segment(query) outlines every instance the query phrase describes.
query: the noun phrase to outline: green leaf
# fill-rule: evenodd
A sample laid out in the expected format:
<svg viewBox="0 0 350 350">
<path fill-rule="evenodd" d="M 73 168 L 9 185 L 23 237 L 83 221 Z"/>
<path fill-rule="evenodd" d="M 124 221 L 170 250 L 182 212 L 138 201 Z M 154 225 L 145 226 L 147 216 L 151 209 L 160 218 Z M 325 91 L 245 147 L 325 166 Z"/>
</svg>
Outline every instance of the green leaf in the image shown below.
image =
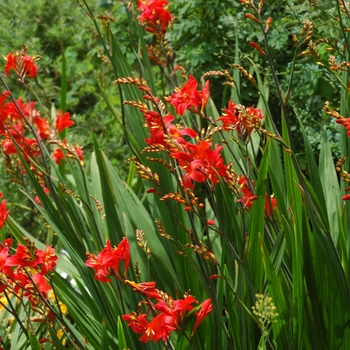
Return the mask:
<svg viewBox="0 0 350 350">
<path fill-rule="evenodd" d="M 122 322 L 119 316 L 118 317 L 117 325 L 118 331 L 118 348 L 121 350 L 126 349 L 128 348 L 125 336 Z"/>
<path fill-rule="evenodd" d="M 323 128 L 321 138 L 321 148 L 319 164 L 320 177 L 324 194 L 326 204 L 329 223 L 330 232 L 333 240 L 336 246 L 339 236 L 339 232 L 338 211 L 340 207 L 341 197 L 339 187 L 339 183 L 336 171 L 333 165 L 333 159 L 327 136 L 325 128 Z"/>
<path fill-rule="evenodd" d="M 32 350 L 41 350 L 41 348 L 38 340 L 36 336 L 36 335 L 31 332 L 29 332 L 29 337 L 30 343 Z"/>
</svg>

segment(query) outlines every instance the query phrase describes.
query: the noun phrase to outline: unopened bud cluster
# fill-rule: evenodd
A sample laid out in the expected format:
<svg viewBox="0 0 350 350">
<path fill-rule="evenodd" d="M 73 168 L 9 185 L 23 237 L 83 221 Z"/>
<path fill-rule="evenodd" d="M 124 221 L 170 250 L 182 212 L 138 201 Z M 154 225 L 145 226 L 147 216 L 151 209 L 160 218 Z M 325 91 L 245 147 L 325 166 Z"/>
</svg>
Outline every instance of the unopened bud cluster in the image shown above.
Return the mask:
<svg viewBox="0 0 350 350">
<path fill-rule="evenodd" d="M 262 294 L 258 293 L 257 295 L 256 293 L 256 301 L 255 306 L 252 307 L 253 311 L 253 314 L 257 317 L 260 326 L 263 331 L 266 331 L 270 324 L 271 324 L 276 321 L 275 319 L 278 315 L 277 311 L 276 313 L 276 308 L 272 301 L 272 298 L 267 295 Z"/>
</svg>

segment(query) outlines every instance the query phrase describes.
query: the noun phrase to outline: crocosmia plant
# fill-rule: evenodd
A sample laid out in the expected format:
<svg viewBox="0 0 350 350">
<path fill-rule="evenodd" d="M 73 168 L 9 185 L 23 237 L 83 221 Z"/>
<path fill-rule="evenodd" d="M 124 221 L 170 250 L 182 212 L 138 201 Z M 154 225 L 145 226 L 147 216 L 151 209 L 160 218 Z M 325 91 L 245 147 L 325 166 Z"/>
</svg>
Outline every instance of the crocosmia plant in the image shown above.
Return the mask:
<svg viewBox="0 0 350 350">
<path fill-rule="evenodd" d="M 70 109 L 67 79 L 71 57 L 69 49 L 61 58 L 59 104 L 41 99 L 42 82 L 45 78 L 39 55 L 26 46 L 3 53 L 4 65 L 1 73 L 0 122 L 1 167 L 6 170 L 8 185 L 25 204 L 11 202 L 12 195 L 5 185 L 0 195 L 0 349 L 190 349 L 270 349 L 348 349 L 350 345 L 350 225 L 350 164 L 348 159 L 350 127 L 349 81 L 350 55 L 349 27 L 350 9 L 344 1 L 337 1 L 332 8 L 315 1 L 289 4 L 295 17 L 289 33 L 287 54 L 282 52 L 284 7 L 253 0 L 238 1 L 215 23 L 197 25 L 197 17 L 193 16 L 193 34 L 200 34 L 208 24 L 214 33 L 226 21 L 233 20 L 234 56 L 226 55 L 226 67 L 217 67 L 203 71 L 182 55 L 178 43 L 179 32 L 186 32 L 192 3 L 157 0 L 123 1 L 98 14 L 102 7 L 93 8 L 91 1 L 81 0 L 77 4 L 90 21 L 90 33 L 100 41 L 96 51 L 101 62 L 89 84 L 103 107 L 103 114 L 115 117 L 116 128 L 123 133 L 129 168 L 126 178 L 106 153 L 105 141 L 98 132 L 81 128 L 82 117 Z M 310 136 L 310 121 L 296 102 L 316 96 L 321 100 L 317 136 Z M 311 75 L 321 87 L 325 82 L 336 90 L 328 94 L 309 91 L 297 79 L 309 80 Z M 326 29 L 315 30 L 312 20 L 321 16 L 334 23 L 334 30 L 325 38 Z M 207 6 L 194 1 L 205 19 Z M 31 224 L 17 215 L 19 208 L 26 219 L 30 212 Z M 288 61 L 279 60 L 279 53 L 287 55 Z M 78 140 L 92 140 L 85 145 L 78 145 Z M 208 2 L 208 12 L 216 6 Z M 130 45 L 122 41 L 129 37 Z"/>
</svg>

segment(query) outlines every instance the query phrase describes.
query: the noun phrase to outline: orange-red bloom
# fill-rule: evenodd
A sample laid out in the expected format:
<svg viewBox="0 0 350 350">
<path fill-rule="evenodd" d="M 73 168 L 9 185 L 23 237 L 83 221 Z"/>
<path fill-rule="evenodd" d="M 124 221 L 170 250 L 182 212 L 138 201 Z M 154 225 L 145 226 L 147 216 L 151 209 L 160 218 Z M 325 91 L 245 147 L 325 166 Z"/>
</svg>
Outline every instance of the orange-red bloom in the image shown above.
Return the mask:
<svg viewBox="0 0 350 350">
<path fill-rule="evenodd" d="M 26 76 L 32 78 L 36 77 L 39 68 L 35 65 L 35 61 L 39 60 L 39 56 L 30 56 L 26 55 L 26 50 L 24 50 L 20 53 L 16 52 L 16 53 L 12 52 L 8 55 L 4 57 L 6 61 L 5 68 L 5 73 L 8 77 L 10 70 L 13 70 L 23 81 Z"/>
<path fill-rule="evenodd" d="M 166 315 L 162 313 L 158 315 L 149 322 L 147 321 L 145 313 L 138 315 L 134 312 L 131 314 L 122 315 L 122 319 L 130 323 L 127 325 L 132 328 L 134 332 L 138 334 L 142 334 L 140 341 L 145 343 L 151 340 L 157 343 L 159 339 L 166 341 L 171 331 L 175 330 L 172 317 Z"/>
<path fill-rule="evenodd" d="M 145 140 L 148 144 L 153 145 L 161 145 L 166 146 L 165 134 L 174 139 L 175 139 L 177 143 L 182 144 L 186 143 L 184 136 L 187 136 L 193 138 L 197 137 L 197 133 L 192 129 L 187 127 L 177 126 L 171 123 L 174 121 L 175 117 L 169 114 L 163 117 L 157 112 L 153 111 L 147 111 L 144 115 L 146 123 L 149 128 L 150 132 L 150 137 Z"/>
<path fill-rule="evenodd" d="M 56 262 L 58 259 L 57 255 L 55 253 L 55 249 L 51 246 L 47 246 L 45 251 L 41 250 L 40 249 L 36 250 L 35 255 L 37 258 L 35 263 L 34 266 L 36 266 L 40 265 L 40 272 L 42 275 L 46 275 L 48 271 L 53 271 L 55 266 L 56 266 Z"/>
<path fill-rule="evenodd" d="M 7 117 L 7 114 L 4 109 L 4 104 L 7 98 L 7 97 L 10 93 L 7 91 L 6 91 L 0 94 L 0 134 L 4 133 L 5 131 L 5 129 L 4 124 Z"/>
<path fill-rule="evenodd" d="M 108 282 L 111 280 L 107 277 L 114 274 L 119 278 L 121 278 L 119 270 L 120 264 L 121 259 L 124 264 L 124 269 L 123 276 L 125 279 L 130 263 L 130 252 L 129 243 L 126 237 L 124 237 L 117 247 L 112 247 L 109 239 L 104 248 L 97 256 L 88 252 L 87 253 L 88 258 L 85 265 L 94 269 L 95 271 L 95 279 L 104 282 Z"/>
<path fill-rule="evenodd" d="M 174 106 L 178 115 L 183 115 L 186 109 L 191 109 L 192 107 L 196 113 L 200 107 L 202 112 L 208 100 L 210 94 L 209 89 L 209 81 L 207 81 L 204 87 L 200 86 L 201 90 L 197 91 L 198 82 L 191 74 L 188 81 L 182 88 L 183 89 L 176 88 L 174 93 L 168 98 L 168 102 Z"/>
<path fill-rule="evenodd" d="M 179 165 L 185 172 L 183 179 L 183 185 L 188 188 L 194 188 L 192 181 L 199 182 L 204 182 L 209 180 L 213 188 L 220 180 L 220 177 L 226 177 L 227 166 L 224 163 L 224 161 L 220 152 L 224 146 L 215 145 L 214 151 L 210 147 L 212 143 L 202 140 L 198 145 L 187 143 L 183 151 L 180 151 L 171 153 L 171 157 L 177 159 Z"/>
<path fill-rule="evenodd" d="M 191 333 L 191 338 L 199 325 L 204 319 L 212 310 L 212 305 L 211 300 L 210 298 L 204 301 L 203 302 L 200 310 L 196 315 L 196 321 L 193 329 Z"/>
<path fill-rule="evenodd" d="M 32 267 L 36 265 L 37 259 L 38 258 L 32 253 L 28 247 L 22 244 L 18 244 L 16 251 L 16 253 L 8 258 L 6 264 L 8 266 L 9 266 Z"/>
<path fill-rule="evenodd" d="M 244 106 L 236 104 L 229 100 L 228 108 L 223 110 L 224 114 L 216 120 L 222 121 L 224 130 L 237 130 L 241 136 L 248 134 L 249 137 L 255 127 L 259 126 L 260 122 L 263 117 L 261 110 L 256 108 L 252 107 L 245 108 Z"/>
<path fill-rule="evenodd" d="M 61 133 L 65 128 L 69 128 L 70 126 L 74 125 L 74 121 L 70 119 L 70 114 L 69 112 L 65 112 L 63 115 L 61 110 L 59 110 L 57 114 L 57 116 L 55 124 L 55 128 L 57 129 L 58 133 Z"/>
<path fill-rule="evenodd" d="M 158 289 L 156 289 L 156 282 L 147 282 L 137 283 L 132 281 L 126 280 L 123 282 L 128 285 L 134 289 L 132 290 L 140 293 L 147 297 L 153 299 L 160 300 L 163 298 L 162 297 Z"/>
<path fill-rule="evenodd" d="M 39 135 L 42 140 L 47 139 L 50 137 L 50 126 L 48 120 L 48 118 L 41 118 L 37 116 L 37 117 L 34 118 L 34 122 L 35 122 L 37 126 L 39 131 Z"/>
<path fill-rule="evenodd" d="M 10 210 L 6 210 L 6 201 L 5 199 L 1 202 L 0 207 L 0 229 L 2 228 L 10 212 Z M 0 191 L 0 198 L 1 198 L 3 194 Z"/>
<path fill-rule="evenodd" d="M 172 18 L 172 16 L 167 9 L 168 1 L 164 0 L 138 0 L 138 8 L 142 11 L 139 17 L 139 22 L 146 26 L 146 30 L 153 33 L 157 33 L 159 32 L 164 35 L 167 27 Z"/>
</svg>

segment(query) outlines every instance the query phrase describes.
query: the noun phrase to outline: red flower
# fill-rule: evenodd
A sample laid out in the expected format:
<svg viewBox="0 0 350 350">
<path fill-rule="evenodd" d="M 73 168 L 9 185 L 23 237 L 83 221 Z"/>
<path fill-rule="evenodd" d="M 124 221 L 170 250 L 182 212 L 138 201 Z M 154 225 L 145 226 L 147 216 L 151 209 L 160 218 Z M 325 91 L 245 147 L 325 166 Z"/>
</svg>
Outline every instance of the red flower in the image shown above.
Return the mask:
<svg viewBox="0 0 350 350">
<path fill-rule="evenodd" d="M 128 239 L 124 237 L 117 247 L 112 247 L 109 239 L 104 248 L 97 256 L 88 252 L 87 253 L 88 260 L 86 261 L 85 265 L 94 269 L 95 269 L 95 279 L 99 280 L 103 282 L 109 282 L 110 280 L 108 277 L 112 272 L 116 274 L 117 277 L 121 278 L 119 270 L 120 262 L 122 260 L 124 264 L 124 273 L 123 275 L 125 279 L 130 263 L 130 251 Z"/>
<path fill-rule="evenodd" d="M 6 102 L 7 97 L 10 93 L 7 91 L 6 91 L 0 94 L 0 132 L 1 134 L 5 132 L 5 129 L 4 124 L 7 117 L 7 112 L 6 114 L 4 107 L 3 107 L 5 100 Z"/>
<path fill-rule="evenodd" d="M 175 330 L 174 324 L 172 318 L 163 313 L 158 315 L 149 323 L 146 318 L 146 314 L 142 314 L 138 315 L 134 312 L 131 314 L 127 314 L 122 316 L 122 320 L 129 322 L 128 326 L 132 328 L 135 333 L 139 334 L 143 334 L 139 340 L 145 343 L 151 340 L 157 343 L 159 339 L 166 341 L 171 331 Z"/>
<path fill-rule="evenodd" d="M 41 114 L 35 109 L 35 103 L 32 101 L 28 103 L 23 103 L 22 99 L 20 98 L 16 101 L 16 105 L 14 102 L 10 102 L 5 105 L 4 108 L 5 113 L 13 120 L 21 120 L 22 118 L 22 114 L 26 117 L 28 118 L 37 117 Z"/>
<path fill-rule="evenodd" d="M 42 274 L 37 273 L 32 276 L 32 278 L 33 280 L 37 286 L 38 289 L 40 293 L 44 293 L 47 292 L 52 289 L 50 285 L 47 282 L 45 278 Z"/>
<path fill-rule="evenodd" d="M 138 0 L 138 7 L 142 12 L 139 17 L 139 22 L 146 26 L 146 30 L 153 33 L 160 33 L 164 35 L 166 31 L 166 27 L 167 27 L 172 18 L 171 14 L 167 9 L 168 2 L 165 0 Z"/>
<path fill-rule="evenodd" d="M 81 163 L 84 161 L 83 152 L 84 154 L 83 148 L 78 145 L 74 146 L 74 148 L 75 152 L 79 159 L 80 159 Z"/>
<path fill-rule="evenodd" d="M 157 316 L 149 323 L 148 324 L 144 333 L 139 340 L 145 343 L 151 340 L 155 342 L 156 342 L 160 339 L 161 339 L 165 342 L 169 335 L 171 331 L 175 330 L 176 328 L 174 326 L 172 317 L 168 316 L 165 314 L 161 314 Z"/>
<path fill-rule="evenodd" d="M 37 126 L 39 131 L 39 135 L 42 140 L 44 139 L 48 139 L 50 136 L 50 126 L 47 118 L 45 118 L 35 117 L 34 120 Z"/>
<path fill-rule="evenodd" d="M 251 107 L 245 108 L 244 106 L 236 104 L 229 100 L 228 108 L 224 110 L 224 115 L 216 120 L 223 122 L 223 130 L 238 130 L 241 136 L 246 134 L 250 135 L 254 128 L 258 126 L 263 116 L 260 109 L 258 109 Z"/>
<path fill-rule="evenodd" d="M 163 301 L 160 302 L 155 305 L 155 308 L 165 313 L 173 318 L 173 321 L 176 326 L 176 327 L 180 329 L 184 319 L 186 312 L 190 311 L 194 308 L 193 303 L 198 303 L 198 302 L 194 297 L 189 295 L 185 295 L 184 299 L 171 301 L 170 302 L 169 301 L 170 307 Z"/>
<path fill-rule="evenodd" d="M 55 128 L 57 129 L 58 133 L 61 133 L 65 128 L 69 128 L 70 126 L 74 125 L 74 121 L 70 119 L 70 114 L 71 113 L 67 112 L 63 114 L 61 110 L 59 110 L 57 114 L 57 116 L 55 124 Z"/>
<path fill-rule="evenodd" d="M 212 305 L 211 300 L 210 298 L 204 301 L 203 302 L 200 311 L 196 315 L 196 321 L 193 329 L 191 333 L 191 338 L 199 325 L 204 319 L 212 310 Z"/>
<path fill-rule="evenodd" d="M 0 283 L 0 293 L 3 292 L 6 287 L 6 283 L 4 283 L 3 279 L 9 279 L 10 281 L 13 280 L 14 276 L 12 269 L 7 265 L 7 261 L 9 253 L 9 247 L 7 247 L 0 250 L 0 272 L 2 275 L 2 283 Z"/>
<path fill-rule="evenodd" d="M 65 160 L 65 156 L 61 148 L 59 147 L 57 147 L 55 151 L 51 156 L 54 161 L 55 161 L 57 165 L 60 165 L 61 164 L 61 160 Z M 83 155 L 83 151 L 81 147 L 77 145 L 78 146 L 74 146 L 74 151 L 82 163 L 84 159 Z M 68 153 L 67 157 L 72 157 L 73 152 L 74 153 L 72 149 L 69 147 Z M 62 143 L 68 147 L 68 146 L 66 143 L 66 139 L 64 139 L 63 138 Z"/>
<path fill-rule="evenodd" d="M 110 282 L 110 279 L 106 276 L 109 276 L 108 263 L 111 257 L 107 257 L 101 253 L 97 256 L 88 252 L 87 253 L 88 260 L 85 263 L 85 265 L 94 269 L 95 273 L 94 278 L 102 282 Z"/>
<path fill-rule="evenodd" d="M 26 55 L 26 48 L 20 53 L 16 52 L 16 53 L 12 52 L 5 57 L 6 63 L 4 69 L 5 69 L 5 73 L 8 77 L 10 70 L 14 70 L 17 75 L 23 80 L 27 76 L 31 78 L 37 77 L 38 68 L 35 64 L 35 60 L 36 61 L 41 57 L 37 56 L 33 56 L 33 57 Z"/>
<path fill-rule="evenodd" d="M 242 196 L 240 200 L 243 204 L 244 209 L 245 208 L 250 207 L 253 205 L 253 201 L 257 199 L 258 197 L 254 195 L 248 183 L 248 181 L 246 177 L 242 176 L 238 176 L 237 182 L 239 186 L 239 188 L 238 189 Z"/>
<path fill-rule="evenodd" d="M 197 91 L 198 81 L 190 74 L 188 82 L 186 82 L 182 89 L 176 88 L 174 94 L 167 98 L 168 102 L 174 106 L 178 115 L 183 115 L 186 109 L 193 108 L 196 113 L 201 106 L 201 111 L 203 111 L 209 97 L 209 81 L 205 84 L 205 88 L 201 87 L 201 91 Z"/>
<path fill-rule="evenodd" d="M 277 206 L 277 200 L 271 196 L 269 199 L 268 195 L 265 195 L 265 217 L 267 217 L 271 216 L 272 212 Z"/>
<path fill-rule="evenodd" d="M 36 272 L 31 278 L 25 273 L 21 271 L 17 271 L 14 277 L 16 281 L 15 288 L 14 286 L 14 291 L 16 294 L 23 293 L 24 296 L 28 297 L 29 300 L 34 307 L 41 302 L 41 298 L 39 296 L 39 292 L 43 297 L 47 298 L 47 292 L 52 289 L 50 285 L 47 282 L 44 276 Z"/>
<path fill-rule="evenodd" d="M 154 288 L 156 287 L 156 282 L 149 282 L 137 283 L 132 281 L 126 280 L 123 282 L 128 285 L 134 289 L 132 290 L 140 293 L 152 299 L 162 300 L 162 297 L 158 289 Z"/>
<path fill-rule="evenodd" d="M 55 249 L 51 246 L 47 246 L 45 251 L 38 249 L 35 253 L 36 258 L 35 266 L 40 265 L 41 265 L 41 269 L 40 273 L 43 275 L 46 275 L 48 271 L 53 271 L 54 267 L 56 266 L 56 262 L 58 259 L 57 255 L 55 253 Z"/>
<path fill-rule="evenodd" d="M 5 199 L 1 202 L 0 207 L 0 229 L 2 228 L 10 212 L 10 210 L 6 210 L 6 201 Z M 0 191 L 0 198 L 2 197 L 2 193 Z"/>
<path fill-rule="evenodd" d="M 126 237 L 124 237 L 122 241 L 119 243 L 117 248 L 114 252 L 114 255 L 116 263 L 116 269 L 115 269 L 118 275 L 119 269 L 120 260 L 122 260 L 124 264 L 124 271 L 123 275 L 125 279 L 130 263 L 131 258 L 130 255 L 130 248 L 129 243 Z"/>
<path fill-rule="evenodd" d="M 203 140 L 197 145 L 188 143 L 186 144 L 187 150 L 171 153 L 172 157 L 177 159 L 180 166 L 185 172 L 183 179 L 183 185 L 188 188 L 193 188 L 192 180 L 196 182 L 204 182 L 208 180 L 212 183 L 212 187 L 220 181 L 218 177 L 225 177 L 226 175 L 227 168 L 220 153 L 223 146 L 216 145 L 214 150 L 210 149 L 211 143 Z"/>
<path fill-rule="evenodd" d="M 158 113 L 153 111 L 149 111 L 144 114 L 148 128 L 149 126 L 150 133 L 150 137 L 145 140 L 148 144 L 153 145 L 159 144 L 164 146 L 168 145 L 165 140 L 165 135 L 164 128 L 167 135 L 171 136 L 171 138 L 176 140 L 177 143 L 182 144 L 186 143 L 186 142 L 183 136 L 188 136 L 192 138 L 197 137 L 197 133 L 193 129 L 185 127 L 178 127 L 171 123 L 175 118 L 174 116 L 168 114 L 163 117 Z"/>
<path fill-rule="evenodd" d="M 142 314 L 137 315 L 136 312 L 132 312 L 132 314 L 126 314 L 122 316 L 122 319 L 127 322 L 129 322 L 128 326 L 131 327 L 134 332 L 138 334 L 143 334 L 147 328 L 148 324 L 148 322 L 146 318 L 148 316 L 145 314 L 140 313 Z"/>
<path fill-rule="evenodd" d="M 65 158 L 63 153 L 61 149 L 62 148 L 57 147 L 55 151 L 52 155 L 52 159 L 54 159 L 54 160 L 58 166 L 59 165 L 61 164 L 61 160 Z"/>
<path fill-rule="evenodd" d="M 6 265 L 9 266 L 15 266 L 19 265 L 21 267 L 32 267 L 36 265 L 36 258 L 31 252 L 28 247 L 22 244 L 18 244 L 16 251 L 16 253 L 7 259 Z"/>
</svg>

